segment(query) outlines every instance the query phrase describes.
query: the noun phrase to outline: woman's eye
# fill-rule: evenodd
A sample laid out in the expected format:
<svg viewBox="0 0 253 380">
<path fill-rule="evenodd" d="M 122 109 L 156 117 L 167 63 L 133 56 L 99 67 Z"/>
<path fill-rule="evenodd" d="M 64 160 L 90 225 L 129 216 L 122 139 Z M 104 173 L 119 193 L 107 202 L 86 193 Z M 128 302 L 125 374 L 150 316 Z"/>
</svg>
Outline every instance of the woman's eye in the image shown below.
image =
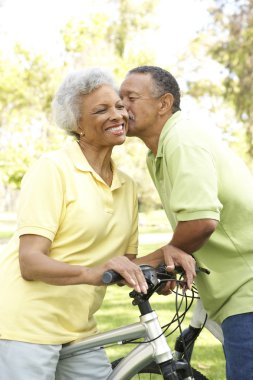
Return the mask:
<svg viewBox="0 0 253 380">
<path fill-rule="evenodd" d="M 106 110 L 104 109 L 100 109 L 94 112 L 96 114 L 104 113 Z"/>
<path fill-rule="evenodd" d="M 124 109 L 125 108 L 124 105 L 118 105 L 117 108 L 120 109 Z"/>
</svg>

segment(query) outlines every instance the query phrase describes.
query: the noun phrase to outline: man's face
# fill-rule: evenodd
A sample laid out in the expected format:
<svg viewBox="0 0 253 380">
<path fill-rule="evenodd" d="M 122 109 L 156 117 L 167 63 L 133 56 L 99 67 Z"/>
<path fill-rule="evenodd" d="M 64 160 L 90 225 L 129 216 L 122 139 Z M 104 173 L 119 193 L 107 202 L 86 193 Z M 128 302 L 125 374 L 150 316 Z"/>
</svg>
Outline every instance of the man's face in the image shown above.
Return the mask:
<svg viewBox="0 0 253 380">
<path fill-rule="evenodd" d="M 160 97 L 155 97 L 152 95 L 154 86 L 153 80 L 150 74 L 134 73 L 127 76 L 123 82 L 120 88 L 120 96 L 129 114 L 128 136 L 137 136 L 141 138 L 151 132 L 151 128 L 155 125 L 157 118 L 158 106 Z"/>
</svg>

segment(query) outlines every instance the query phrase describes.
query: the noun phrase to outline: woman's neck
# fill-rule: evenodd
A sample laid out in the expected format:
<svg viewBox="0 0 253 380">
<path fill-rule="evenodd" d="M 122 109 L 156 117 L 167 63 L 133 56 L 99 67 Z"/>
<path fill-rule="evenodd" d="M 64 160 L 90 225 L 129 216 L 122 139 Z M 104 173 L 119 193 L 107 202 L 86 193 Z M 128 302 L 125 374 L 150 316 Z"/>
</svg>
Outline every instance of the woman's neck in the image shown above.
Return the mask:
<svg viewBox="0 0 253 380">
<path fill-rule="evenodd" d="M 103 148 L 98 148 L 89 144 L 87 144 L 81 140 L 78 142 L 82 152 L 86 158 L 90 165 L 99 176 L 106 182 L 108 186 L 111 186 L 113 175 L 111 160 L 112 148 L 107 148 L 109 147 Z"/>
</svg>

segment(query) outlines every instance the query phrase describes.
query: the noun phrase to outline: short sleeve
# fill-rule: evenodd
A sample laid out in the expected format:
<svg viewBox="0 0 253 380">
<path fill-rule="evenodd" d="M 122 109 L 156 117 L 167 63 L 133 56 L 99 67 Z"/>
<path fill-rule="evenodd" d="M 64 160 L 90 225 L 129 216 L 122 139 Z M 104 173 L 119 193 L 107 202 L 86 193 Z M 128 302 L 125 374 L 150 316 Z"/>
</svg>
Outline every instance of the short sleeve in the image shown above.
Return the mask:
<svg viewBox="0 0 253 380">
<path fill-rule="evenodd" d="M 133 203 L 132 222 L 132 228 L 128 246 L 126 253 L 131 254 L 137 254 L 138 252 L 138 204 L 137 191 L 135 183 L 133 183 Z"/>
<path fill-rule="evenodd" d="M 24 234 L 34 234 L 46 237 L 52 241 L 54 238 L 59 226 L 64 207 L 64 188 L 61 174 L 55 163 L 48 157 L 44 156 L 37 161 L 27 173 L 24 177 L 21 186 L 21 192 L 19 201 L 18 216 L 18 235 L 20 236 Z"/>
<path fill-rule="evenodd" d="M 170 177 L 172 182 L 172 189 L 170 201 L 171 210 L 176 214 L 178 221 L 183 221 L 209 218 L 217 220 L 220 220 L 220 213 L 222 205 L 218 198 L 218 183 L 215 165 L 211 153 L 201 147 L 194 147 L 185 145 L 181 145 L 177 147 L 168 160 Z"/>
</svg>

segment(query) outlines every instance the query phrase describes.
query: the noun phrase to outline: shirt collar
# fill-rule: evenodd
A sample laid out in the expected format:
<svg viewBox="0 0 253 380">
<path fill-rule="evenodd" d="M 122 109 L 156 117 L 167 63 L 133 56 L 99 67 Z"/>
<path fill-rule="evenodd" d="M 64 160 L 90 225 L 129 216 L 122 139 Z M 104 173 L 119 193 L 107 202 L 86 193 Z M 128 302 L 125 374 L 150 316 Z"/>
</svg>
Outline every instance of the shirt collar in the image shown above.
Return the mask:
<svg viewBox="0 0 253 380">
<path fill-rule="evenodd" d="M 156 158 L 161 157 L 163 157 L 163 149 L 164 141 L 166 137 L 168 132 L 178 121 L 181 117 L 182 113 L 181 111 L 177 111 L 168 119 L 163 128 L 160 135 L 158 144 L 158 148 Z M 148 155 L 152 155 L 152 153 L 153 152 L 149 151 Z"/>
<path fill-rule="evenodd" d="M 104 183 L 104 182 L 101 178 L 91 166 L 82 152 L 82 151 L 77 141 L 72 141 L 67 143 L 64 149 L 77 169 L 84 172 L 89 172 L 100 182 Z M 113 178 L 111 187 L 111 191 L 122 186 L 121 185 L 125 182 L 125 178 L 121 175 L 121 173 L 116 167 L 113 161 L 112 162 Z"/>
</svg>

